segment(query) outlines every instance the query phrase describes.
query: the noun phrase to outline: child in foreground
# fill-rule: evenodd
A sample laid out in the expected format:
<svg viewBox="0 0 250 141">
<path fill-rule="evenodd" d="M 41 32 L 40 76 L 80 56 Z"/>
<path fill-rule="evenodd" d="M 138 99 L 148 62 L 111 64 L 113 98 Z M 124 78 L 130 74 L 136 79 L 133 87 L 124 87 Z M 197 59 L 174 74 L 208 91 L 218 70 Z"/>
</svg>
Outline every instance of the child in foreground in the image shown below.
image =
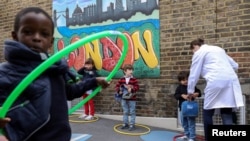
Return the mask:
<svg viewBox="0 0 250 141">
<path fill-rule="evenodd" d="M 26 88 L 15 102 L 7 114 L 10 120 L 3 128 L 6 136 L 10 141 L 70 141 L 71 137 L 71 129 L 69 124 L 68 113 L 67 100 L 72 100 L 80 97 L 87 91 L 100 85 L 104 88 L 108 87 L 109 83 L 105 81 L 105 78 L 100 77 L 83 80 L 76 83 L 67 83 L 69 79 L 73 79 L 68 67 L 66 60 L 60 60 L 51 66 L 44 72 Z M 53 44 L 54 24 L 49 14 L 40 8 L 36 7 L 29 7 L 23 9 L 17 13 L 14 22 L 14 30 L 12 33 L 13 40 L 6 40 L 4 43 L 4 55 L 6 62 L 0 64 L 0 107 L 2 105 L 11 92 L 21 80 L 25 77 L 39 65 L 49 58 L 48 52 Z"/>
</svg>

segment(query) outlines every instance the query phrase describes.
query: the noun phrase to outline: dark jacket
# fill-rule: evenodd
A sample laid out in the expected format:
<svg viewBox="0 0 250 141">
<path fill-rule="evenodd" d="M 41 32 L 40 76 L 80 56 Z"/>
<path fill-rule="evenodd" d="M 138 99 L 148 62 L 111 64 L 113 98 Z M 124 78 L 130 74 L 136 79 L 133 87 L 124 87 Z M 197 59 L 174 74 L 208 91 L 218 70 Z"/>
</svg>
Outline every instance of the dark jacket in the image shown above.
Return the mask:
<svg viewBox="0 0 250 141">
<path fill-rule="evenodd" d="M 71 100 L 78 97 L 81 97 L 84 92 L 94 87 L 97 87 L 96 79 L 90 79 L 86 84 L 86 81 L 82 81 L 72 84 L 67 83 L 66 78 L 71 78 L 68 76 L 69 70 L 65 60 L 61 60 L 51 66 L 36 79 L 25 89 L 14 103 L 12 107 L 8 112 L 6 116 L 11 118 L 11 122 L 7 124 L 4 130 L 10 141 L 22 141 L 26 140 L 31 141 L 70 141 L 71 135 L 71 131 L 69 123 L 68 114 L 67 100 Z M 12 91 L 25 76 L 26 76 L 40 64 L 47 59 L 48 55 L 35 52 L 19 42 L 7 40 L 4 44 L 4 53 L 6 62 L 0 64 L 0 107 Z"/>
<path fill-rule="evenodd" d="M 186 101 L 184 100 L 186 99 L 183 99 L 181 95 L 184 94 L 188 95 L 187 94 L 187 85 L 180 85 L 182 84 L 178 85 L 175 91 L 174 97 L 175 97 L 177 101 L 178 99 L 178 105 L 181 112 L 181 106 L 182 102 Z M 196 86 L 195 88 L 195 93 L 199 93 L 199 96 L 197 97 L 201 97 L 201 92 Z"/>
<path fill-rule="evenodd" d="M 82 68 L 78 70 L 78 74 L 82 75 L 81 76 L 82 81 L 83 80 L 91 78 L 94 78 L 99 76 L 96 70 L 97 69 L 88 70 L 84 67 L 82 67 Z"/>
<path fill-rule="evenodd" d="M 84 67 L 82 67 L 82 68 L 78 70 L 78 75 L 79 73 L 82 77 L 82 79 L 93 78 L 94 77 L 98 77 L 99 76 L 96 69 L 94 67 L 92 70 L 88 70 Z"/>
</svg>

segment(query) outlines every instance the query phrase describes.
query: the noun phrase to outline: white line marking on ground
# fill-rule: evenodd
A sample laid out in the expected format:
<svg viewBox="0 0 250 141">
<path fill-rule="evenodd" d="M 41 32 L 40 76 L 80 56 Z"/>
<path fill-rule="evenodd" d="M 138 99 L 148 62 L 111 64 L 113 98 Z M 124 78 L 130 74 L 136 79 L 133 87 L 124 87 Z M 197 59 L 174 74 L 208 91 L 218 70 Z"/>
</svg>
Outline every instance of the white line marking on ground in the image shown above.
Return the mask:
<svg viewBox="0 0 250 141">
<path fill-rule="evenodd" d="M 88 134 L 84 134 L 82 135 L 81 135 L 70 140 L 71 141 L 77 141 L 77 140 L 82 138 L 88 136 Z"/>
</svg>

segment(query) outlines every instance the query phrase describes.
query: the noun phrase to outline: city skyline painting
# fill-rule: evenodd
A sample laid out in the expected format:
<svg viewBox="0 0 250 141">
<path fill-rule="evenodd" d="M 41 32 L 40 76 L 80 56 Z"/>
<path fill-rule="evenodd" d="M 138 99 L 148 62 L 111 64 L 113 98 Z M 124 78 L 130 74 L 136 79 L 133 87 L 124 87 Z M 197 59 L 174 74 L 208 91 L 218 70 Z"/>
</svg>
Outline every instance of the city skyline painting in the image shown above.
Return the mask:
<svg viewBox="0 0 250 141">
<path fill-rule="evenodd" d="M 71 0 L 67 1 L 61 0 L 53 0 L 53 18 L 55 25 L 55 36 L 54 51 L 57 52 L 78 40 L 87 36 L 93 34 L 103 31 L 119 31 L 126 35 L 129 42 L 129 48 L 128 53 L 123 64 L 132 64 L 134 67 L 134 75 L 139 78 L 158 77 L 160 76 L 160 67 L 159 60 L 160 56 L 159 47 L 159 29 L 160 29 L 158 0 L 82 0 Z M 120 57 L 122 52 L 122 45 L 117 37 L 108 37 L 88 43 L 74 52 L 72 52 L 67 56 L 68 64 L 72 69 L 77 70 L 84 66 L 85 60 L 90 57 L 94 59 L 98 73 L 104 76 L 108 75 L 112 70 Z M 122 70 L 119 70 L 115 77 L 119 77 L 123 75 Z"/>
</svg>

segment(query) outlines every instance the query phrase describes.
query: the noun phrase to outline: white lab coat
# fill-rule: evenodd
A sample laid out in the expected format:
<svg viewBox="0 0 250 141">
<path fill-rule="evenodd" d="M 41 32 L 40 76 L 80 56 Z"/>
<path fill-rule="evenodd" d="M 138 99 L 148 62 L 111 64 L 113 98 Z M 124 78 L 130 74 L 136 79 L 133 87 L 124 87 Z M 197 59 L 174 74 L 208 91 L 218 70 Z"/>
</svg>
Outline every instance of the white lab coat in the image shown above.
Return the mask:
<svg viewBox="0 0 250 141">
<path fill-rule="evenodd" d="M 241 88 L 236 72 L 235 72 L 238 68 L 238 64 L 229 56 L 226 53 L 222 48 L 215 46 L 207 45 L 205 44 L 200 47 L 200 49 L 195 52 L 192 58 L 192 64 L 190 70 L 190 74 L 188 80 L 188 93 L 190 94 L 194 93 L 194 89 L 200 77 L 200 76 L 206 80 L 206 86 L 204 92 L 204 104 L 203 109 L 228 108 L 236 108 L 244 106 L 243 98 Z"/>
</svg>

